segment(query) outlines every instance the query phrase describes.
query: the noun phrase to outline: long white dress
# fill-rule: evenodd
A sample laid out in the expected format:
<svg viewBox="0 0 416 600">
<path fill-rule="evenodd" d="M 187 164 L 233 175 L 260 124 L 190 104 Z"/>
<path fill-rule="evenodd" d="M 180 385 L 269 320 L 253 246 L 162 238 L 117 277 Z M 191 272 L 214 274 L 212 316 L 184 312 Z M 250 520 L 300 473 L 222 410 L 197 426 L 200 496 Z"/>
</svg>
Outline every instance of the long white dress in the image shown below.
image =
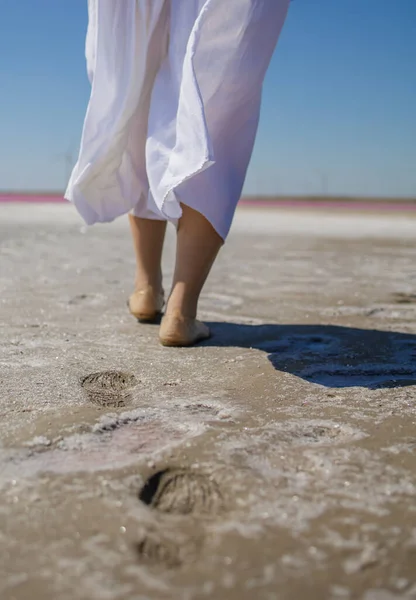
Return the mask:
<svg viewBox="0 0 416 600">
<path fill-rule="evenodd" d="M 87 68 L 92 87 L 82 135 L 78 161 L 73 171 L 65 196 L 71 201 L 88 224 L 111 221 L 128 211 L 139 217 L 175 221 L 181 216 L 180 202 L 195 209 L 206 217 L 224 240 L 227 236 L 242 189 L 257 130 L 263 80 L 285 19 L 290 0 L 88 0 L 89 20 L 86 44 Z"/>
</svg>

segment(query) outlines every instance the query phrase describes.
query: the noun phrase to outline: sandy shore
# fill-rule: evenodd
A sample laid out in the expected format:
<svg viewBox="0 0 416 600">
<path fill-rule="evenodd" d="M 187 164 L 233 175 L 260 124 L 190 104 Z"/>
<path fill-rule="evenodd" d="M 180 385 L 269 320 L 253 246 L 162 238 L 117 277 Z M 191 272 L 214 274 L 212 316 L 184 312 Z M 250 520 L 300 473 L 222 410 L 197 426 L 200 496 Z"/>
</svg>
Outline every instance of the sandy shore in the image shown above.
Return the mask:
<svg viewBox="0 0 416 600">
<path fill-rule="evenodd" d="M 169 349 L 158 346 L 156 327 L 139 325 L 128 315 L 125 303 L 131 287 L 134 264 L 126 221 L 86 230 L 70 206 L 2 204 L 0 208 L 0 593 L 2 600 L 159 600 L 170 599 L 260 600 L 339 599 L 391 600 L 416 598 L 416 217 L 241 208 L 231 235 L 201 300 L 201 316 L 212 324 L 214 339 L 195 349 Z M 165 257 L 166 286 L 172 274 L 174 238 L 170 231 Z"/>
</svg>

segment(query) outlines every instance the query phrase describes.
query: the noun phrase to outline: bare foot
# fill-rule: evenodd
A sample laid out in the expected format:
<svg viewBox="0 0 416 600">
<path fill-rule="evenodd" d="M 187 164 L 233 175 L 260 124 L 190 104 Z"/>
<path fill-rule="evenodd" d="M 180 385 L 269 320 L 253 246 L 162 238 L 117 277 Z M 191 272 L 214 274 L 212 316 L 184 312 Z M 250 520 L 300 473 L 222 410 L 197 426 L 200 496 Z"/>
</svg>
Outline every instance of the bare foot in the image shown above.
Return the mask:
<svg viewBox="0 0 416 600">
<path fill-rule="evenodd" d="M 209 329 L 204 323 L 193 318 L 185 317 L 177 313 L 172 313 L 164 316 L 161 323 L 159 335 L 160 342 L 163 346 L 184 347 L 189 347 L 201 341 L 209 338 L 211 334 Z"/>
<path fill-rule="evenodd" d="M 157 320 L 161 313 L 164 305 L 164 294 L 163 290 L 156 292 L 154 290 L 151 286 L 145 287 L 147 288 L 137 290 L 131 295 L 128 301 L 128 306 L 131 314 L 141 322 L 153 322 Z"/>
</svg>

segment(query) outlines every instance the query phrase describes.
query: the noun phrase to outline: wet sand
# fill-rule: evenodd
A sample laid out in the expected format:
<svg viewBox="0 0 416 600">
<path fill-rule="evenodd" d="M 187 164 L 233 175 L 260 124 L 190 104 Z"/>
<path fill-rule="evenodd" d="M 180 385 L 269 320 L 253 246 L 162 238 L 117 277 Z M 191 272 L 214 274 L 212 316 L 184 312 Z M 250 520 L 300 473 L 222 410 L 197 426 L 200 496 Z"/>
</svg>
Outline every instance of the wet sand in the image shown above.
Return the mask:
<svg viewBox="0 0 416 600">
<path fill-rule="evenodd" d="M 416 596 L 416 217 L 242 208 L 201 301 L 201 317 L 211 323 L 214 338 L 194 349 L 171 349 L 158 346 L 156 326 L 137 324 L 128 314 L 125 303 L 131 288 L 134 264 L 126 220 L 86 230 L 70 206 L 4 204 L 0 206 L 0 593 L 1 600 L 146 600 L 212 598 L 216 600 L 333 599 L 394 600 Z M 171 230 L 164 259 L 167 286 L 172 274 L 174 243 Z"/>
</svg>

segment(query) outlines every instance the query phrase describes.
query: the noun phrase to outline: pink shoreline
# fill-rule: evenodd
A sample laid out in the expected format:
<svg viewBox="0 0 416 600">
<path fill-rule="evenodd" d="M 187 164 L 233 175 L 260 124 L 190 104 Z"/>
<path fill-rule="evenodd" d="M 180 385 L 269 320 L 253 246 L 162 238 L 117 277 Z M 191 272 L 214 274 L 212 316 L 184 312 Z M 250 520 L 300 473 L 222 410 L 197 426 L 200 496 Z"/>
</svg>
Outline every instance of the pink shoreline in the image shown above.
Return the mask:
<svg viewBox="0 0 416 600">
<path fill-rule="evenodd" d="M 339 200 L 319 200 L 283 199 L 269 200 L 263 199 L 253 200 L 244 198 L 240 201 L 240 205 L 247 206 L 294 208 L 335 208 L 352 210 L 399 211 L 416 211 L 416 203 L 412 202 L 388 201 L 364 201 L 351 199 L 351 201 Z"/>
<path fill-rule="evenodd" d="M 338 208 L 351 210 L 388 211 L 398 211 L 403 212 L 416 211 L 416 202 L 396 201 L 380 201 L 376 200 L 368 201 L 356 200 L 352 199 L 351 201 L 333 199 L 329 200 L 279 199 L 261 199 L 243 198 L 240 202 L 240 206 L 246 206 L 268 208 L 276 208 L 280 207 L 285 208 Z M 38 194 L 0 194 L 0 203 L 68 203 L 62 196 L 58 195 Z"/>
<path fill-rule="evenodd" d="M 0 203 L 64 203 L 68 202 L 62 197 L 64 196 L 41 194 L 37 195 L 27 194 L 28 195 L 20 194 L 0 194 Z"/>
</svg>

